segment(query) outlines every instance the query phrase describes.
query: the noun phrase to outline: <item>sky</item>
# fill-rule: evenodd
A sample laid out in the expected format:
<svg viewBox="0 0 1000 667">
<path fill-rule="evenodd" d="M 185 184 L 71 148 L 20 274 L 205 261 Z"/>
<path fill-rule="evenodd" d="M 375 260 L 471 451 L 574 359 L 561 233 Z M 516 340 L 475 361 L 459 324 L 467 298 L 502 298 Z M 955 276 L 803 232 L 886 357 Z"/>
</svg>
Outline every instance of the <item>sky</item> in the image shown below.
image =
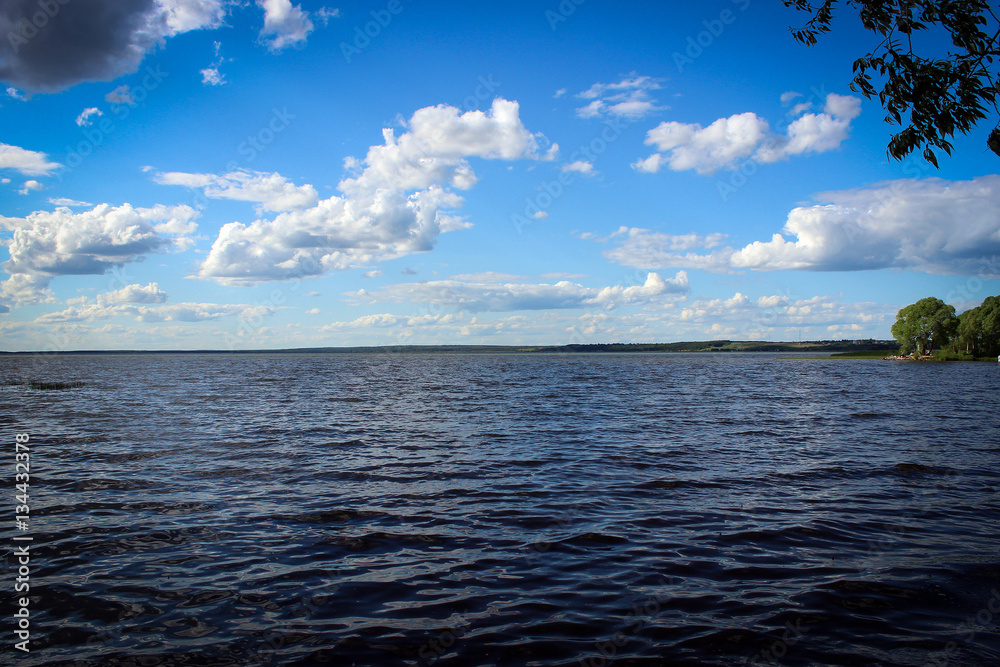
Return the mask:
<svg viewBox="0 0 1000 667">
<path fill-rule="evenodd" d="M 327 4 L 302 0 L 6 0 L 0 11 L 0 350 L 249 349 L 411 344 L 541 345 L 726 339 L 777 341 L 888 338 L 898 309 L 923 297 L 938 296 L 961 312 L 1000 292 L 1000 162 L 984 145 L 993 120 L 955 140 L 954 156 L 939 155 L 939 169 L 916 156 L 898 162 L 885 155 L 892 127 L 878 103 L 851 91 L 852 63 L 878 43 L 846 14 L 811 48 L 794 41 L 790 31 L 808 18 L 774 0 L 726 0 L 658 3 L 590 0 L 458 3 L 400 0 Z"/>
</svg>

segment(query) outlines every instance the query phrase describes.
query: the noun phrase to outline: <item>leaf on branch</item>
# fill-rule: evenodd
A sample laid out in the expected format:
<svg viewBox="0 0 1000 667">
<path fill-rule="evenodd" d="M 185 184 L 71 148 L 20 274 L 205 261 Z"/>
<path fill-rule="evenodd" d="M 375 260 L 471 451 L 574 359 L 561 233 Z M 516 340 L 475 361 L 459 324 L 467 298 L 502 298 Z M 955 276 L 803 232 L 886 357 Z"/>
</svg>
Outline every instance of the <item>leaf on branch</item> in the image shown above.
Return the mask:
<svg viewBox="0 0 1000 667">
<path fill-rule="evenodd" d="M 1000 157 L 1000 129 L 994 129 L 990 134 L 987 143 L 988 147 L 996 154 Z"/>
</svg>

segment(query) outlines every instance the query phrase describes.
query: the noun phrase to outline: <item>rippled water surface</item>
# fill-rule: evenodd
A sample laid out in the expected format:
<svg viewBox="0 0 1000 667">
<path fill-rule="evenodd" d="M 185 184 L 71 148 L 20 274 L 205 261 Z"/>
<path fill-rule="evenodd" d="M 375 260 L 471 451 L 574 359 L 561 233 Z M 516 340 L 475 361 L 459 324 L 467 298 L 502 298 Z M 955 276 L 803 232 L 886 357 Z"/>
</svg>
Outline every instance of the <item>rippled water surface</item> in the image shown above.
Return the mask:
<svg viewBox="0 0 1000 667">
<path fill-rule="evenodd" d="M 765 355 L 372 355 L 302 354 L 0 356 L 0 381 L 84 382 L 61 391 L 11 383 L 0 388 L 0 411 L 9 489 L 13 484 L 14 433 L 31 433 L 31 654 L 15 655 L 8 612 L 3 653 L 18 664 L 225 665 L 258 664 L 411 665 L 997 665 L 1000 654 L 1000 367 L 985 363 L 928 364 L 794 359 Z M 7 558 L 4 600 L 13 589 L 15 532 L 6 520 L 0 533 Z"/>
</svg>

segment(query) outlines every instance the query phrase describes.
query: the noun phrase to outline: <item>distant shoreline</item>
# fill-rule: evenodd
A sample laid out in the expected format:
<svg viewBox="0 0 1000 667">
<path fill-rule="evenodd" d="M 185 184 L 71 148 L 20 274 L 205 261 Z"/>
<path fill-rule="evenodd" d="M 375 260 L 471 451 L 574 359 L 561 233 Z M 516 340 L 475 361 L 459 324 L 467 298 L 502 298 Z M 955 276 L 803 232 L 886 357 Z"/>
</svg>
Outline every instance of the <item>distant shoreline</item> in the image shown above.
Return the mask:
<svg viewBox="0 0 1000 667">
<path fill-rule="evenodd" d="M 592 353 L 643 353 L 666 352 L 684 353 L 735 352 L 821 352 L 829 353 L 846 352 L 898 352 L 899 346 L 895 341 L 879 340 L 860 340 L 785 342 L 713 340 L 705 341 L 662 343 L 635 343 L 577 344 L 547 346 L 489 345 L 406 345 L 331 347 L 235 350 L 196 349 L 192 350 L 82 350 L 60 351 L 0 351 L 0 355 L 60 355 L 189 354 L 339 354 L 362 353 L 430 354 L 478 354 L 501 353 L 513 354 Z"/>
</svg>

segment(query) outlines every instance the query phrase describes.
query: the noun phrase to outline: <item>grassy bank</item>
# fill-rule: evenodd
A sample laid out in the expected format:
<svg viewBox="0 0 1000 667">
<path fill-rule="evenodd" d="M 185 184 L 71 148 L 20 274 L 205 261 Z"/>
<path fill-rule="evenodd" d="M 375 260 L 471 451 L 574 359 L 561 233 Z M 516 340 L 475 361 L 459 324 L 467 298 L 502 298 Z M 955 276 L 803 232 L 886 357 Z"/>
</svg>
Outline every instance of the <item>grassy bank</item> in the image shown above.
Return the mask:
<svg viewBox="0 0 1000 667">
<path fill-rule="evenodd" d="M 935 351 L 930 360 L 931 361 L 939 362 L 948 361 L 976 361 L 997 363 L 997 359 L 993 357 L 975 357 L 970 354 L 962 352 L 940 351 Z"/>
<path fill-rule="evenodd" d="M 864 351 L 839 352 L 823 356 L 793 357 L 787 358 L 806 359 L 882 359 L 899 354 L 895 351 L 866 350 Z M 970 354 L 938 350 L 930 357 L 926 357 L 918 360 L 922 362 L 978 361 L 998 363 L 994 357 L 975 357 Z"/>
<path fill-rule="evenodd" d="M 882 359 L 891 354 L 891 353 L 884 350 L 867 350 L 869 351 L 844 352 L 834 353 L 829 356 L 832 358 L 859 359 Z"/>
<path fill-rule="evenodd" d="M 859 350 L 861 351 L 837 352 L 826 355 L 814 355 L 804 356 L 782 357 L 786 359 L 806 359 L 810 360 L 833 359 L 883 359 L 891 355 L 897 353 L 893 350 Z"/>
</svg>

